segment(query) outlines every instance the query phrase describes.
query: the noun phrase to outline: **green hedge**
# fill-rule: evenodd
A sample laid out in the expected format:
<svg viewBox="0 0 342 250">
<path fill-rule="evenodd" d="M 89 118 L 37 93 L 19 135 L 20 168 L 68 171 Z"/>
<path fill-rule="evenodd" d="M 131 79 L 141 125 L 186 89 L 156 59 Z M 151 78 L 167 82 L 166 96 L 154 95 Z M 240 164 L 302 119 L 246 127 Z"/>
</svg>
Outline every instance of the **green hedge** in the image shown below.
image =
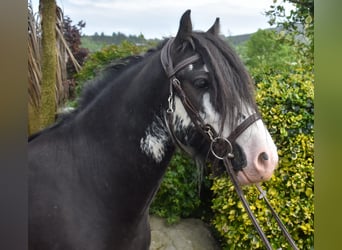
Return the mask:
<svg viewBox="0 0 342 250">
<path fill-rule="evenodd" d="M 127 41 L 123 41 L 123 42 L 117 45 L 116 44 L 104 46 L 101 50 L 92 53 L 87 57 L 85 62 L 81 70 L 74 76 L 76 81 L 76 96 L 79 96 L 82 90 L 84 85 L 87 81 L 92 79 L 103 69 L 111 62 L 117 60 L 130 56 L 139 54 L 147 50 L 150 45 L 144 46 L 138 46 L 131 42 Z M 76 107 L 77 105 L 77 99 L 73 100 L 69 100 L 67 106 Z"/>
<path fill-rule="evenodd" d="M 136 55 L 141 53 L 147 50 L 147 46 L 138 46 L 128 41 L 124 41 L 120 44 L 116 45 L 117 44 L 109 45 L 105 46 L 99 51 L 92 53 L 87 59 L 80 72 L 76 76 L 76 80 L 81 83 L 83 83 L 88 80 L 92 79 L 98 72 L 112 61 L 127 57 L 132 55 Z"/>
<path fill-rule="evenodd" d="M 314 208 L 313 199 L 314 182 L 313 151 L 313 74 L 300 68 L 296 68 L 291 71 L 273 76 L 263 76 L 263 81 L 257 84 L 257 101 L 266 124 L 278 148 L 278 153 L 280 157 L 279 165 L 270 181 L 263 184 L 272 205 L 281 217 L 300 249 L 312 249 L 314 236 L 313 221 Z M 226 177 L 214 179 L 212 190 L 214 194 L 212 208 L 214 215 L 212 224 L 223 238 L 223 249 L 264 249 L 263 244 L 243 208 L 230 181 Z M 274 248 L 290 249 L 275 221 L 272 218 L 263 201 L 258 199 L 258 191 L 252 187 L 245 187 L 244 190 L 250 202 L 252 210 L 256 216 Z"/>
<path fill-rule="evenodd" d="M 119 44 L 105 45 L 101 50 L 94 52 L 90 53 L 86 59 L 84 64 L 79 72 L 74 75 L 76 82 L 76 97 L 79 96 L 86 82 L 92 79 L 108 65 L 112 62 L 123 58 L 131 56 L 140 54 L 144 52 L 154 44 L 150 44 L 142 46 L 138 46 L 131 42 L 125 40 Z M 68 100 L 67 106 L 73 107 L 77 107 L 77 98 L 73 100 Z"/>
<path fill-rule="evenodd" d="M 178 152 L 173 157 L 168 167 L 168 169 L 161 184 L 161 186 L 150 208 L 150 213 L 166 218 L 167 222 L 171 224 L 178 222 L 180 218 L 188 217 L 194 213 L 199 207 L 201 203 L 200 197 L 198 193 L 199 174 L 197 173 L 195 164 L 189 158 Z"/>
</svg>

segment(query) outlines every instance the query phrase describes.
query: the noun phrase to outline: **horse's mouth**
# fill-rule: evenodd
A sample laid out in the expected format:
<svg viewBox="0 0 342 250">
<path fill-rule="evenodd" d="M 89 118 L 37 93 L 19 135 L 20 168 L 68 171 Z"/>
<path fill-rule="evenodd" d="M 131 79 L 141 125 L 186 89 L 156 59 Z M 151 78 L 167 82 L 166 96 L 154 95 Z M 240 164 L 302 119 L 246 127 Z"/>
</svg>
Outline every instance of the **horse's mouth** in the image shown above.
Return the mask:
<svg viewBox="0 0 342 250">
<path fill-rule="evenodd" d="M 246 169 L 242 169 L 244 170 L 238 171 L 236 172 L 237 178 L 238 180 L 240 185 L 249 185 L 267 181 L 270 180 L 273 174 L 274 168 L 273 170 L 262 173 L 256 173 L 255 171 Z"/>
<path fill-rule="evenodd" d="M 233 169 L 236 175 L 240 185 L 250 185 L 262 182 L 268 181 L 272 176 L 276 165 L 277 159 L 273 159 L 272 155 L 269 160 L 264 157 L 263 160 L 274 162 L 267 168 L 260 168 L 257 166 L 257 162 L 254 162 L 250 159 L 246 159 L 248 158 L 246 154 L 242 148 L 238 143 L 235 142 L 232 144 L 233 148 L 233 153 L 234 157 L 230 159 L 232 164 Z M 196 158 L 196 162 L 200 160 L 204 166 L 206 162 L 210 162 L 214 176 L 220 176 L 226 172 L 227 170 L 224 165 L 222 160 L 217 159 L 210 151 L 210 144 L 206 138 L 204 138 L 202 134 L 195 130 L 187 144 L 189 146 L 194 148 L 194 155 L 192 155 L 192 158 Z"/>
</svg>

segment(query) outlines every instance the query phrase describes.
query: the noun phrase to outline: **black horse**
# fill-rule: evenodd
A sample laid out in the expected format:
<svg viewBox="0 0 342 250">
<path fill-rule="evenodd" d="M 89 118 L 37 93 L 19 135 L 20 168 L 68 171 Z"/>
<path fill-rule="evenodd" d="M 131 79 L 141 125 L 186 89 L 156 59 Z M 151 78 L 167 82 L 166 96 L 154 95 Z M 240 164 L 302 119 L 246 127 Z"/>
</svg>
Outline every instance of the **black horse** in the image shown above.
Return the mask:
<svg viewBox="0 0 342 250">
<path fill-rule="evenodd" d="M 148 217 L 150 203 L 158 189 L 163 176 L 177 144 L 197 159 L 204 159 L 210 149 L 210 139 L 225 138 L 241 123 L 252 114 L 257 113 L 252 82 L 245 68 L 235 53 L 219 36 L 219 20 L 206 32 L 193 32 L 189 10 L 183 14 L 176 37 L 166 40 L 157 48 L 148 52 L 143 56 L 127 58 L 120 63 L 110 66 L 94 81 L 88 85 L 80 99 L 78 109 L 62 118 L 59 122 L 33 136 L 29 140 L 28 160 L 29 164 L 29 250 L 68 249 L 118 249 L 129 250 L 148 249 L 150 244 L 150 233 Z M 233 152 L 236 156 L 233 163 L 239 181 L 242 185 L 270 179 L 278 159 L 275 146 L 262 121 L 258 120 L 248 127 L 234 142 Z"/>
</svg>

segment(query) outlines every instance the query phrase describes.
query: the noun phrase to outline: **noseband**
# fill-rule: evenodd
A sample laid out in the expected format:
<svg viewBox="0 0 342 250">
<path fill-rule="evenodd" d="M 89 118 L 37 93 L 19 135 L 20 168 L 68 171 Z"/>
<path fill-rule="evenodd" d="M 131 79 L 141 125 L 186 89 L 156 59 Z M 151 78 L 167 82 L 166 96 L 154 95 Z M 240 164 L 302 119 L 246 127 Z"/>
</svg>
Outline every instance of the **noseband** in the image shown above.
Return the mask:
<svg viewBox="0 0 342 250">
<path fill-rule="evenodd" d="M 174 66 L 171 55 L 171 49 L 174 39 L 170 38 L 162 49 L 160 59 L 165 72 L 170 81 L 170 93 L 168 99 L 169 106 L 166 113 L 166 123 L 172 139 L 176 145 L 186 152 L 190 151 L 176 138 L 172 124 L 175 107 L 174 100 L 175 94 L 179 97 L 184 107 L 192 122 L 200 133 L 202 133 L 210 142 L 210 151 L 217 159 L 222 160 L 238 195 L 244 206 L 253 224 L 257 230 L 267 249 L 272 250 L 272 247 L 265 234 L 262 230 L 251 210 L 237 179 L 232 163 L 232 159 L 235 157 L 233 153 L 233 144 L 236 140 L 248 127 L 261 118 L 259 114 L 255 113 L 250 116 L 234 129 L 232 133 L 226 138 L 218 135 L 218 133 L 214 130 L 210 124 L 206 124 L 195 107 L 191 102 L 184 91 L 179 80 L 177 78 L 175 74 L 185 67 L 199 60 L 201 55 L 197 54 L 193 55 L 185 59 Z M 271 206 L 264 192 L 259 185 L 255 185 L 261 194 L 259 198 L 263 198 L 270 209 L 278 224 L 287 240 L 293 249 L 298 249 L 291 236 L 273 208 Z"/>
</svg>

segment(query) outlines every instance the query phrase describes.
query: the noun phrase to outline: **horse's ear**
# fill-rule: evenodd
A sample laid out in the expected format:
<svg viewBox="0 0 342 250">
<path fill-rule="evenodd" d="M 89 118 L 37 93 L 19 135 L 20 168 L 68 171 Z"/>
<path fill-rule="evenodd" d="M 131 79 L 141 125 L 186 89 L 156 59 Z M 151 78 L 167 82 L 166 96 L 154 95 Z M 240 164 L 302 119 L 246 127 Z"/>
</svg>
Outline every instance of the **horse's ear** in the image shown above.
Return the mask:
<svg viewBox="0 0 342 250">
<path fill-rule="evenodd" d="M 175 41 L 177 44 L 181 44 L 189 38 L 192 32 L 192 25 L 190 16 L 191 10 L 187 10 L 182 16 L 180 21 L 180 25 L 176 36 Z"/>
<path fill-rule="evenodd" d="M 206 32 L 208 33 L 212 33 L 214 35 L 218 36 L 220 32 L 220 22 L 219 18 L 216 18 L 215 22 L 211 28 Z"/>
</svg>

